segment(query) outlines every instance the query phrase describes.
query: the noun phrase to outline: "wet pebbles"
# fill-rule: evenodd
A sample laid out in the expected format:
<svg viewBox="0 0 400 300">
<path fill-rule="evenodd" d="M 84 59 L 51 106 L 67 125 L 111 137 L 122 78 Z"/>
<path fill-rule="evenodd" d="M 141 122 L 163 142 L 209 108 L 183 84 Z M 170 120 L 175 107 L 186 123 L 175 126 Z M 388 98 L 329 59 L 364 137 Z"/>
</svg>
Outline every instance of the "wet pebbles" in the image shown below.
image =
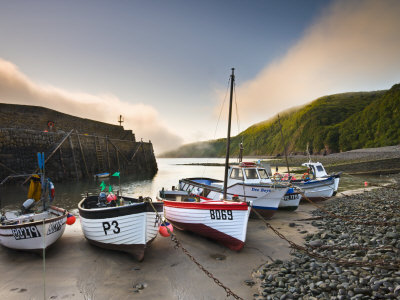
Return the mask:
<svg viewBox="0 0 400 300">
<path fill-rule="evenodd" d="M 377 222 L 388 223 L 384 225 L 374 225 L 358 224 L 337 218 L 327 217 L 320 209 L 313 212 L 314 216 L 325 216 L 320 220 L 315 220 L 311 223 L 320 229 L 316 234 L 307 234 L 305 238 L 305 245 L 308 250 L 329 259 L 317 259 L 297 250 L 293 250 L 293 259 L 284 262 L 279 260 L 266 264 L 253 274 L 253 278 L 257 281 L 258 293 L 253 296 L 257 299 L 400 299 L 400 186 L 399 182 L 400 176 L 396 175 L 396 189 L 382 188 L 356 195 L 339 198 L 334 198 L 324 204 L 324 208 L 337 215 L 344 216 L 357 222 Z M 344 264 L 339 261 L 354 262 L 361 265 L 350 265 Z"/>
</svg>

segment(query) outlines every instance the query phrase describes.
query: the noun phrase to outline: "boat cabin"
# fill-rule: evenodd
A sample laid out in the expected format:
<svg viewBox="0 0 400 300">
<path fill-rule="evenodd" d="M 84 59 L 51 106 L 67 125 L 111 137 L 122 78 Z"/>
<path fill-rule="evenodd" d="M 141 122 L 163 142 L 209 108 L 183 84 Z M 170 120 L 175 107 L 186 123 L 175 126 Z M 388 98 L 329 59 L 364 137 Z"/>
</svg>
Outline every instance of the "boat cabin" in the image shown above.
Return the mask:
<svg viewBox="0 0 400 300">
<path fill-rule="evenodd" d="M 228 172 L 228 187 L 236 183 L 248 183 L 252 184 L 263 183 L 270 183 L 272 182 L 270 178 L 266 169 L 260 166 L 255 163 L 247 162 L 243 162 L 236 166 L 230 166 Z"/>
<path fill-rule="evenodd" d="M 303 163 L 302 166 L 304 166 L 308 168 L 310 170 L 309 173 L 312 174 L 312 178 L 314 179 L 319 178 L 328 177 L 328 175 L 323 166 L 322 163 L 318 162 L 306 162 L 308 163 Z"/>
</svg>

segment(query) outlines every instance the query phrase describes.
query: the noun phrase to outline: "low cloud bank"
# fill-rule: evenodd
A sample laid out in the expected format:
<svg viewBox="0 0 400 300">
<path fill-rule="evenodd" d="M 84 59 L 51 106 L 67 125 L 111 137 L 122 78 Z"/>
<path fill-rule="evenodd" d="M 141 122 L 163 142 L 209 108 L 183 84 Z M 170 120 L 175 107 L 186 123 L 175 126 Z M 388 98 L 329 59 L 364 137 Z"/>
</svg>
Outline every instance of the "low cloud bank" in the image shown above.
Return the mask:
<svg viewBox="0 0 400 300">
<path fill-rule="evenodd" d="M 142 137 L 144 141 L 151 140 L 153 144 L 156 154 L 173 149 L 181 145 L 183 141 L 180 137 L 170 132 L 164 123 L 162 123 L 159 113 L 152 107 L 141 103 L 135 104 L 124 102 L 112 95 L 95 95 L 83 93 L 73 93 L 54 87 L 37 84 L 32 81 L 26 76 L 12 63 L 0 58 L 0 102 L 7 103 L 41 106 L 76 116 L 100 121 L 115 124 L 120 114 L 124 116 L 124 129 L 132 129 L 138 140 Z"/>
<path fill-rule="evenodd" d="M 302 38 L 284 55 L 264 68 L 254 79 L 239 85 L 237 90 L 241 120 L 256 122 L 267 119 L 280 112 L 294 106 L 298 106 L 322 96 L 335 93 L 354 91 L 366 91 L 389 88 L 394 84 L 400 82 L 400 41 L 398 37 L 400 30 L 400 1 L 393 0 L 377 1 L 360 1 L 345 0 L 334 2 L 304 34 Z"/>
</svg>

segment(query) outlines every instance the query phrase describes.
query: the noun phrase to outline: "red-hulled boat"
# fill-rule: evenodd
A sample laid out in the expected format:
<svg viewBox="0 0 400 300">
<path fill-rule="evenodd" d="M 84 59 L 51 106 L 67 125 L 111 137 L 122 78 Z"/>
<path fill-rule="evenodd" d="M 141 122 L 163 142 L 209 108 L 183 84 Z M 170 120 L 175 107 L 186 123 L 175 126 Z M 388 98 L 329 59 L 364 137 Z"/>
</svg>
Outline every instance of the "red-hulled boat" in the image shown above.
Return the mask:
<svg viewBox="0 0 400 300">
<path fill-rule="evenodd" d="M 187 230 L 195 233 L 215 240 L 232 250 L 240 251 L 243 247 L 246 239 L 247 225 L 251 207 L 245 202 L 212 201 L 196 202 L 189 202 L 196 199 L 187 198 L 182 201 L 173 201 L 163 200 L 165 217 L 177 228 L 183 230 Z"/>
</svg>

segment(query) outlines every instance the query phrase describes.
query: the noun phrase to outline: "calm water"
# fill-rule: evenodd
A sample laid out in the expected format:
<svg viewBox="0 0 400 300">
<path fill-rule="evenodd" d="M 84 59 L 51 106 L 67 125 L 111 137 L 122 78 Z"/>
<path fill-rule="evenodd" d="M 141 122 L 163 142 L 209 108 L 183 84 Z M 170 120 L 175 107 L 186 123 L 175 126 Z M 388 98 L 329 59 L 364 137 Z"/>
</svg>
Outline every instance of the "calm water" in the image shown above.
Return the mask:
<svg viewBox="0 0 400 300">
<path fill-rule="evenodd" d="M 218 163 L 223 164 L 226 160 L 222 158 L 183 158 L 173 159 L 161 158 L 157 160 L 158 168 L 158 172 L 153 179 L 145 180 L 140 180 L 127 176 L 122 176 L 119 183 L 118 177 L 112 177 L 103 181 L 107 184 L 107 191 L 110 183 L 114 191 L 121 190 L 123 195 L 136 197 L 141 196 L 149 196 L 154 199 L 162 187 L 169 189 L 173 186 L 177 186 L 180 178 L 200 176 L 216 178 L 223 180 L 224 174 L 224 166 L 209 166 L 187 165 L 193 163 Z M 77 204 L 87 193 L 92 194 L 96 194 L 100 192 L 100 186 L 101 181 L 91 180 L 77 182 L 59 183 L 55 184 L 56 197 L 53 204 L 66 209 L 71 210 L 77 208 Z M 24 186 L 19 185 L 0 187 L 1 208 L 19 208 L 26 199 L 28 184 Z M 376 184 L 386 183 L 390 181 L 390 176 L 352 176 L 344 174 L 341 178 L 339 192 L 346 190 L 362 188 L 365 181 Z M 285 172 L 287 168 L 280 168 L 278 172 Z M 237 158 L 229 160 L 232 162 L 237 162 Z M 254 161 L 251 158 L 244 161 Z"/>
</svg>

